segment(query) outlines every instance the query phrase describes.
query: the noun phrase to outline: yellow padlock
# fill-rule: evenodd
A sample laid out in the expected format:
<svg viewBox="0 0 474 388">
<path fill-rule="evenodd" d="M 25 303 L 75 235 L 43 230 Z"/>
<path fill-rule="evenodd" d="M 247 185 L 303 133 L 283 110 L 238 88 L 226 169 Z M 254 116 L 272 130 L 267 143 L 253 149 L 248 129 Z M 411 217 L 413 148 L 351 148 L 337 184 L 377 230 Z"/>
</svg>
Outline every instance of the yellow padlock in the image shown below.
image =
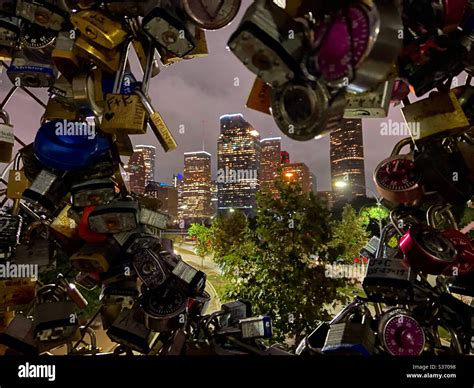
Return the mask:
<svg viewBox="0 0 474 388">
<path fill-rule="evenodd" d="M 9 176 L 7 188 L 7 197 L 10 199 L 18 200 L 22 198 L 23 192 L 31 185 L 27 178 L 23 170 L 9 170 Z"/>
<path fill-rule="evenodd" d="M 246 104 L 246 107 L 263 113 L 271 115 L 271 109 L 270 111 L 271 103 L 271 93 L 272 89 L 270 85 L 266 84 L 262 79 L 256 78 Z"/>
</svg>

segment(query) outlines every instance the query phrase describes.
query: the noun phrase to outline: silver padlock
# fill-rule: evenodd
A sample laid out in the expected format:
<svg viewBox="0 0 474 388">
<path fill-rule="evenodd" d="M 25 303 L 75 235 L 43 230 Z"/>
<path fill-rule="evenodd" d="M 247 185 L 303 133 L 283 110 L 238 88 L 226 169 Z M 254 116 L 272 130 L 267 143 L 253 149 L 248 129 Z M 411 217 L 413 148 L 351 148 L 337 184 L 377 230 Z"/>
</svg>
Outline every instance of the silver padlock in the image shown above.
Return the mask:
<svg viewBox="0 0 474 388">
<path fill-rule="evenodd" d="M 10 118 L 8 114 L 5 110 L 0 110 L 0 119 L 4 122 L 0 122 L 0 163 L 9 163 L 12 159 L 13 150 L 15 139 L 14 133 L 13 126 L 10 121 Z"/>
<path fill-rule="evenodd" d="M 19 25 L 20 21 L 17 17 L 9 15 L 4 14 L 0 12 L 0 47 L 14 48 L 17 44 L 20 32 Z"/>
<path fill-rule="evenodd" d="M 64 23 L 65 23 L 69 16 L 66 5 L 64 1 L 31 0 L 17 0 L 17 15 L 24 19 L 29 21 L 42 27 L 57 31 L 61 30 Z"/>
<path fill-rule="evenodd" d="M 21 50 L 14 52 L 11 64 L 7 71 L 7 75 L 11 81 L 15 86 L 19 86 L 35 88 L 44 88 L 53 86 L 57 76 L 57 70 L 53 64 L 37 61 L 30 59 L 25 55 L 27 51 Z"/>
<path fill-rule="evenodd" d="M 53 284 L 49 284 L 42 287 L 38 290 L 37 298 L 38 302 L 35 306 L 33 314 L 35 326 L 35 335 L 38 340 L 42 342 L 57 341 L 64 341 L 64 343 L 71 341 L 79 328 L 78 319 L 75 310 L 75 303 L 66 299 L 66 291 L 60 286 Z"/>
<path fill-rule="evenodd" d="M 344 119 L 367 118 L 382 118 L 387 117 L 390 105 L 392 92 L 394 85 L 394 80 L 387 80 L 379 85 L 375 90 L 362 93 L 347 93 L 346 98 L 347 104 L 345 108 L 344 115 Z"/>
</svg>

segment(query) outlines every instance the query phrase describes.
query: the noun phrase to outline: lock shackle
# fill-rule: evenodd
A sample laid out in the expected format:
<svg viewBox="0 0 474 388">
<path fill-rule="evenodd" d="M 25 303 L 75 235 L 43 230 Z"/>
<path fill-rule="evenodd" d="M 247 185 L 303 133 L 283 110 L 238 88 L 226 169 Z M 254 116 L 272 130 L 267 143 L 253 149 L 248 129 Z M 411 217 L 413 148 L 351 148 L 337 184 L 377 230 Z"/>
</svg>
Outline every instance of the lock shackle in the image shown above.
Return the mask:
<svg viewBox="0 0 474 388">
<path fill-rule="evenodd" d="M 97 337 L 95 331 L 90 327 L 86 326 L 82 326 L 79 328 L 81 335 L 81 339 L 73 346 L 71 342 L 67 342 L 67 355 L 73 354 L 78 345 L 81 343 L 86 344 L 84 345 L 89 345 L 91 351 L 97 350 Z M 90 340 L 90 346 L 86 341 L 85 343 L 84 338 L 87 334 L 88 335 Z"/>
<path fill-rule="evenodd" d="M 66 291 L 63 287 L 58 284 L 48 284 L 40 287 L 37 291 L 36 297 L 39 304 L 51 302 L 57 302 L 66 300 Z"/>
<path fill-rule="evenodd" d="M 365 306 L 365 300 L 360 297 L 356 297 L 352 302 L 347 305 L 329 322 L 330 325 L 334 324 L 339 323 L 346 319 L 346 317 L 352 313 L 354 309 L 356 309 L 363 305 Z"/>
<path fill-rule="evenodd" d="M 37 229 L 44 227 L 47 235 L 47 238 L 49 238 L 49 230 L 48 225 L 45 224 L 44 221 L 34 221 L 29 225 L 25 231 L 25 240 L 24 240 L 28 245 L 31 241 L 31 238 L 34 231 Z"/>
<path fill-rule="evenodd" d="M 459 229 L 457 222 L 451 210 L 452 206 L 449 204 L 444 206 L 442 205 L 433 205 L 428 208 L 426 214 L 426 220 L 428 225 L 433 228 L 439 229 L 440 220 L 439 217 L 443 218 L 447 221 L 450 228 L 457 230 Z"/>
<path fill-rule="evenodd" d="M 400 236 L 402 236 L 407 232 L 401 228 L 399 225 L 399 221 L 404 219 L 413 221 L 416 223 L 420 223 L 420 220 L 408 211 L 403 212 L 405 213 L 399 214 L 399 209 L 392 209 L 389 216 L 390 217 L 390 221 L 394 228 Z"/>
<path fill-rule="evenodd" d="M 22 160 L 22 154 L 19 152 L 16 153 L 14 160 L 14 168 L 15 170 L 19 170 L 20 168 L 20 160 Z"/>
<path fill-rule="evenodd" d="M 115 94 L 119 94 L 120 92 L 127 67 L 129 54 L 130 49 L 132 41 L 132 37 L 128 37 L 125 42 L 122 51 L 120 61 L 120 66 L 117 72 L 114 83 L 113 92 Z"/>
<path fill-rule="evenodd" d="M 383 253 L 384 249 L 383 248 L 387 239 L 390 235 L 390 232 L 396 231 L 398 232 L 397 228 L 391 223 L 389 223 L 383 228 L 382 233 L 380 237 L 379 242 L 375 256 L 375 258 L 383 258 Z"/>
<path fill-rule="evenodd" d="M 401 139 L 394 147 L 392 151 L 391 156 L 395 156 L 400 154 L 401 150 L 406 146 L 410 144 L 414 145 L 413 139 L 410 137 L 406 137 L 408 138 Z"/>
<path fill-rule="evenodd" d="M 11 125 L 10 118 L 10 117 L 7 111 L 3 109 L 1 109 L 0 112 L 0 118 L 3 119 L 5 125 Z"/>
</svg>

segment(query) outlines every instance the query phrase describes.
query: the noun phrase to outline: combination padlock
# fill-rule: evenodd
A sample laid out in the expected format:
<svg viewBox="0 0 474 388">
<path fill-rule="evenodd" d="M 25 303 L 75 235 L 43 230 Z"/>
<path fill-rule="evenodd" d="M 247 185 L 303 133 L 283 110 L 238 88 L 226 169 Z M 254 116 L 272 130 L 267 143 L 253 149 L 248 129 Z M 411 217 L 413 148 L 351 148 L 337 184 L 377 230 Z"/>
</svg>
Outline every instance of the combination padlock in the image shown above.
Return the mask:
<svg viewBox="0 0 474 388">
<path fill-rule="evenodd" d="M 196 47 L 195 37 L 195 25 L 191 23 L 182 10 L 180 2 L 175 0 L 162 0 L 158 5 L 151 9 L 143 19 L 142 24 L 143 31 L 152 39 L 156 46 L 160 46 L 182 58 Z"/>
<path fill-rule="evenodd" d="M 416 273 L 404 262 L 399 253 L 395 257 L 391 257 L 385 254 L 385 246 L 388 242 L 390 237 L 396 230 L 394 226 L 389 223 L 383 230 L 375 258 L 369 260 L 367 271 L 362 284 L 364 290 L 367 295 L 369 301 L 390 304 L 398 304 L 413 300 L 414 290 L 414 284 L 416 277 Z"/>
<path fill-rule="evenodd" d="M 69 18 L 69 13 L 63 1 L 59 1 L 53 0 L 54 1 L 42 0 L 17 0 L 16 12 L 18 16 L 33 23 L 37 24 L 42 27 L 57 31 L 61 30 L 63 26 Z"/>
<path fill-rule="evenodd" d="M 346 102 L 343 93 L 339 92 L 331 93 L 326 86 L 318 81 L 311 82 L 303 80 L 295 79 L 279 87 L 272 88 L 271 101 L 272 113 L 275 121 L 282 132 L 293 140 L 304 141 L 315 139 L 327 134 L 337 128 L 343 117 Z"/>
<path fill-rule="evenodd" d="M 231 50 L 248 69 L 273 87 L 281 87 L 301 73 L 300 67 L 303 57 L 304 51 L 309 45 L 306 38 L 303 24 L 296 21 L 272 1 L 260 0 L 254 2 L 247 10 L 238 28 L 230 38 L 228 45 Z"/>
<path fill-rule="evenodd" d="M 425 225 L 418 224 L 411 227 L 405 235 L 401 238 L 399 243 L 400 249 L 404 254 L 404 259 L 414 270 L 423 272 L 429 274 L 438 275 L 445 272 L 456 263 L 457 255 L 457 251 L 451 242 L 438 230 Z"/>
<path fill-rule="evenodd" d="M 395 204 L 413 205 L 420 201 L 424 195 L 424 189 L 421 182 L 422 176 L 415 167 L 414 154 L 413 150 L 404 155 L 398 155 L 405 146 L 413 144 L 411 138 L 405 138 L 396 144 L 392 152 L 390 157 L 382 161 L 376 168 L 374 174 L 374 181 L 378 192 L 383 198 Z"/>
<path fill-rule="evenodd" d="M 163 286 L 155 290 L 151 290 L 142 295 L 139 302 L 143 312 L 145 326 L 150 329 L 159 332 L 169 332 L 176 329 L 185 322 L 187 314 L 188 297 L 184 293 L 177 289 L 164 284 Z"/>
<path fill-rule="evenodd" d="M 135 306 L 133 309 L 124 308 L 118 317 L 108 329 L 107 334 L 110 338 L 113 341 L 128 347 L 141 353 L 146 354 L 150 352 L 158 338 L 159 334 L 147 328 L 140 320 L 134 317 L 141 314 Z"/>
<path fill-rule="evenodd" d="M 5 110 L 0 110 L 0 120 L 4 121 L 0 125 L 0 163 L 8 163 L 12 160 L 12 156 L 15 139 L 14 133 L 13 126 L 10 122 L 10 118 L 8 114 Z"/>
<path fill-rule="evenodd" d="M 71 341 L 79 329 L 79 324 L 77 316 L 75 312 L 75 303 L 66 299 L 67 292 L 61 286 L 54 284 L 50 284 L 44 286 L 39 289 L 37 295 L 38 303 L 35 305 L 33 314 L 35 326 L 35 335 L 38 340 L 43 342 L 54 341 L 64 341 L 64 343 Z"/>
</svg>

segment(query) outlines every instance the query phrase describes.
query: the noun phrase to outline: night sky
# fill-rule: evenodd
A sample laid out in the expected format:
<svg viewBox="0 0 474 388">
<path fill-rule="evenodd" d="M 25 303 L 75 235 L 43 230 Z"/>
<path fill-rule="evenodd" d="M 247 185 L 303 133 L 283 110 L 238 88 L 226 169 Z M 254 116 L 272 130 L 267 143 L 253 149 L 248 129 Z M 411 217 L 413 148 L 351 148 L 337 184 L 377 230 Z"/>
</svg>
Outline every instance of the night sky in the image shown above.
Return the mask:
<svg viewBox="0 0 474 388">
<path fill-rule="evenodd" d="M 292 162 L 305 162 L 318 178 L 318 190 L 330 190 L 329 137 L 305 142 L 297 142 L 287 138 L 280 132 L 272 117 L 246 108 L 245 104 L 255 77 L 226 47 L 230 34 L 237 28 L 240 18 L 252 0 L 243 0 L 243 5 L 238 18 L 229 26 L 224 29 L 207 33 L 210 57 L 181 62 L 162 69 L 161 73 L 151 81 L 150 92 L 154 106 L 163 116 L 178 142 L 178 148 L 166 155 L 150 130 L 145 136 L 132 136 L 133 144 L 149 144 L 157 146 L 157 180 L 170 183 L 174 173 L 183 172 L 183 152 L 203 150 L 211 153 L 214 175 L 217 165 L 217 139 L 219 135 L 219 117 L 224 114 L 241 113 L 260 133 L 262 137 L 282 136 L 282 149 L 289 151 Z M 378 162 L 389 155 L 393 146 L 401 137 L 380 135 L 380 124 L 383 120 L 363 120 L 364 134 L 366 181 L 372 188 L 372 173 Z M 24 142 L 31 142 L 36 132 L 43 109 L 22 91 L 19 91 L 7 107 L 17 134 Z M 9 90 L 11 83 L 3 73 L 0 77 L 1 98 Z M 399 107 L 391 108 L 390 119 L 398 122 L 403 120 Z M 239 77 L 240 84 L 238 88 L 234 86 L 234 77 Z M 179 134 L 179 125 L 185 125 L 185 134 Z M 37 94 L 43 96 L 42 100 L 46 101 L 46 91 Z"/>
</svg>

